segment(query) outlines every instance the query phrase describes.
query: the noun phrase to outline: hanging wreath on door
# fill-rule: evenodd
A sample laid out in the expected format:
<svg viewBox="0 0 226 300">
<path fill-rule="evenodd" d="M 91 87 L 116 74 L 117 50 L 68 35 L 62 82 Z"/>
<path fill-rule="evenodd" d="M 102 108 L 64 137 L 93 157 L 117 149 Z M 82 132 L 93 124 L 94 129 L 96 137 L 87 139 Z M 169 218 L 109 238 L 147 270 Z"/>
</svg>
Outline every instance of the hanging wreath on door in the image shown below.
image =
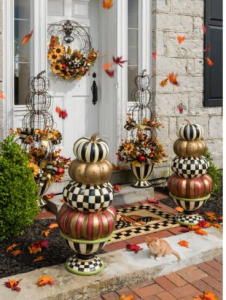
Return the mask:
<svg viewBox="0 0 226 300">
<path fill-rule="evenodd" d="M 50 64 L 51 69 L 56 75 L 61 76 L 64 80 L 71 79 L 79 80 L 86 74 L 96 61 L 97 57 L 97 52 L 92 48 L 91 39 L 88 33 L 85 28 L 78 23 L 74 21 L 67 20 L 51 24 L 48 28 L 48 60 Z"/>
</svg>

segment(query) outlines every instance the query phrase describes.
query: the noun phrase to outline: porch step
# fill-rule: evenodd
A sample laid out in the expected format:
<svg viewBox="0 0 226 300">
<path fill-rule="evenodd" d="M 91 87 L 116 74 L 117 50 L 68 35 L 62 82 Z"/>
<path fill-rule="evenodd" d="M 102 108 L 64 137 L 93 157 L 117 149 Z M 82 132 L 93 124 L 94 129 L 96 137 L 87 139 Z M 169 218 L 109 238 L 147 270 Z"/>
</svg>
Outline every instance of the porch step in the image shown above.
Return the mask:
<svg viewBox="0 0 226 300">
<path fill-rule="evenodd" d="M 172 236 L 164 239 L 181 255 L 181 261 L 177 261 L 176 257 L 172 255 L 168 255 L 160 260 L 155 260 L 150 258 L 150 251 L 145 243 L 139 245 L 144 249 L 136 254 L 125 249 L 99 255 L 105 264 L 106 268 L 100 273 L 96 275 L 86 277 L 72 274 L 66 270 L 64 264 L 57 265 L 34 270 L 30 272 L 0 279 L 0 287 L 8 280 L 17 279 L 24 279 L 20 282 L 21 292 L 17 294 L 6 288 L 1 288 L 1 299 L 14 300 L 16 295 L 16 300 L 53 300 L 57 299 L 66 300 L 72 299 L 81 300 L 87 300 L 94 299 L 103 294 L 120 289 L 127 286 L 133 285 L 177 271 L 186 267 L 208 261 L 222 254 L 222 240 L 223 238 L 222 229 L 212 228 L 207 228 L 208 235 L 201 237 L 193 232 L 184 233 L 181 235 Z M 53 277 L 55 281 L 54 286 L 41 288 L 37 286 L 36 281 L 44 274 Z M 189 248 L 181 247 L 177 244 L 182 239 L 189 242 Z"/>
<path fill-rule="evenodd" d="M 154 189 L 153 187 L 145 188 L 135 188 L 130 185 L 122 185 L 122 189 L 117 193 L 115 193 L 114 197 L 113 206 L 118 206 L 122 205 L 129 204 L 147 199 L 148 198 L 153 198 L 154 196 Z M 47 202 L 47 207 L 50 211 L 56 215 L 57 213 L 60 209 L 63 204 L 61 201 L 63 197 L 61 192 L 60 194 L 55 196 Z M 56 192 L 52 191 L 52 192 L 56 194 Z"/>
</svg>

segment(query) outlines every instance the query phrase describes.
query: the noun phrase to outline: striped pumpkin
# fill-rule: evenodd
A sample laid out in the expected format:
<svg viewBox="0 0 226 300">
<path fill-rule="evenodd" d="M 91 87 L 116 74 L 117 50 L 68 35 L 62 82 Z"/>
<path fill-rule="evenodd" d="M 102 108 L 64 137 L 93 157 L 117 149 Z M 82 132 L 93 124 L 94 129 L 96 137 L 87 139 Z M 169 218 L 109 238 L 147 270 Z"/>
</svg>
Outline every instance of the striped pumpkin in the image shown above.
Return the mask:
<svg viewBox="0 0 226 300">
<path fill-rule="evenodd" d="M 109 152 L 109 149 L 107 143 L 101 139 L 97 138 L 97 133 L 90 138 L 88 138 L 84 137 L 76 141 L 73 147 L 73 151 L 75 156 L 79 160 L 87 163 L 100 162 L 106 159 L 107 156 Z"/>
<path fill-rule="evenodd" d="M 192 140 L 198 139 L 202 139 L 203 137 L 204 130 L 203 129 L 200 125 L 196 124 L 192 124 L 187 120 L 188 123 L 186 125 L 182 125 L 179 129 L 179 130 L 178 134 L 181 139 L 189 141 Z"/>
<path fill-rule="evenodd" d="M 191 179 L 187 179 L 179 177 L 175 175 L 170 176 L 169 180 L 168 181 L 168 187 L 171 193 L 176 196 L 181 197 L 191 198 L 191 199 L 204 197 L 211 193 L 212 187 L 212 180 L 210 176 L 206 174 L 201 177 L 199 177 Z"/>
<path fill-rule="evenodd" d="M 108 207 L 106 210 L 94 213 L 90 213 L 80 212 L 75 210 L 64 204 L 60 210 L 57 216 L 57 220 L 60 230 L 65 234 L 75 239 L 94 240 L 101 238 L 104 238 L 110 235 L 113 231 L 115 226 L 117 215 L 116 210 L 112 207 Z"/>
</svg>

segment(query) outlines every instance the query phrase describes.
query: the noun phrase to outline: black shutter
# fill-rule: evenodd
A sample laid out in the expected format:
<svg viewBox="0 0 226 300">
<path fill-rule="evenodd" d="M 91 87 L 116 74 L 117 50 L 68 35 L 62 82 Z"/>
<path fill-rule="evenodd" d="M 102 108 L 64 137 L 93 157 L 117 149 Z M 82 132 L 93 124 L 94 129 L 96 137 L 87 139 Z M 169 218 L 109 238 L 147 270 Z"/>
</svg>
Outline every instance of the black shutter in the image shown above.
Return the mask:
<svg viewBox="0 0 226 300">
<path fill-rule="evenodd" d="M 205 25 L 206 29 L 205 42 L 205 49 L 209 44 L 211 47 L 211 49 L 205 53 L 205 57 L 209 57 L 214 64 L 212 67 L 208 65 L 205 59 L 204 66 L 204 106 L 212 107 L 215 106 L 223 106 L 223 0 L 205 0 Z"/>
</svg>

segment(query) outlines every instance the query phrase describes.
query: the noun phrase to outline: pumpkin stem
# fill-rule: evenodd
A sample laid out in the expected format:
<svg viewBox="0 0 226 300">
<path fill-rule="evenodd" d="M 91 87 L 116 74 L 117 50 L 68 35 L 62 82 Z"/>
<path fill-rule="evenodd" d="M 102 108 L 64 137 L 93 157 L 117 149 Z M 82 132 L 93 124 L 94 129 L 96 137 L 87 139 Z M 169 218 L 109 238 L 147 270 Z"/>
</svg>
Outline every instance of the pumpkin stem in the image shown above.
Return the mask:
<svg viewBox="0 0 226 300">
<path fill-rule="evenodd" d="M 95 142 L 97 137 L 99 134 L 100 133 L 95 133 L 91 136 L 90 141 L 91 142 Z"/>
<path fill-rule="evenodd" d="M 187 119 L 184 120 L 189 124 L 187 125 L 191 125 L 191 122 Z"/>
</svg>

